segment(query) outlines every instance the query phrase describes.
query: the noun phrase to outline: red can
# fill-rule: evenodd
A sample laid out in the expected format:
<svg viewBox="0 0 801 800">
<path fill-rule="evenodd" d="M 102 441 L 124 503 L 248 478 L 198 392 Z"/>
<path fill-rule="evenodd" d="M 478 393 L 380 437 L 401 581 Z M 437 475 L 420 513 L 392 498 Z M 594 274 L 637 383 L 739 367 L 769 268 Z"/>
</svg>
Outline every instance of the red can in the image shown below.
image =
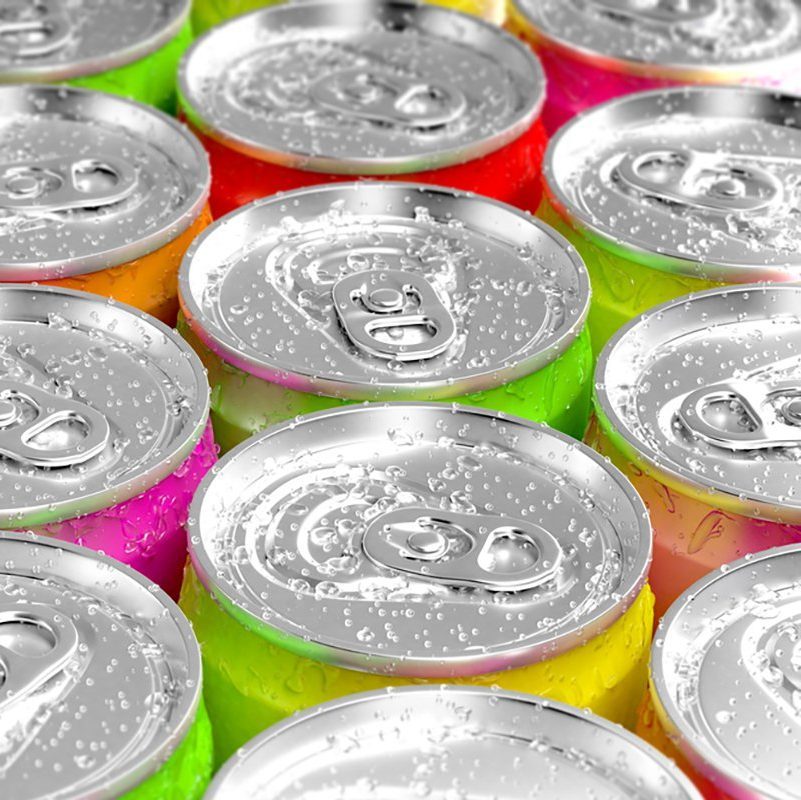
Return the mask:
<svg viewBox="0 0 801 800">
<path fill-rule="evenodd" d="M 545 84 L 539 61 L 522 43 L 493 25 L 445 8 L 402 2 L 373 2 L 362 0 L 346 4 L 324 1 L 268 7 L 214 28 L 194 44 L 182 62 L 179 78 L 182 109 L 210 153 L 213 173 L 211 204 L 215 217 L 266 195 L 325 182 L 352 180 L 356 177 L 417 181 L 480 193 L 534 212 L 540 200 L 540 171 L 546 136 L 540 120 Z"/>
</svg>

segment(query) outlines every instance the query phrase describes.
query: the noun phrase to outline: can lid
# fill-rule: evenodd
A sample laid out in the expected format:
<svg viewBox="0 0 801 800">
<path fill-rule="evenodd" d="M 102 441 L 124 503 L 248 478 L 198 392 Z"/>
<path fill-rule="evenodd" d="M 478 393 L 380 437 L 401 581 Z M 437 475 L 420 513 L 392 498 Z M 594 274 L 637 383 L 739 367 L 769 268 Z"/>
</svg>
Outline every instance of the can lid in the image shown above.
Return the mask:
<svg viewBox="0 0 801 800">
<path fill-rule="evenodd" d="M 621 727 L 567 705 L 526 694 L 471 687 L 431 686 L 384 690 L 353 695 L 315 707 L 266 730 L 241 749 L 225 765 L 209 789 L 206 800 L 233 800 L 244 797 L 272 800 L 319 797 L 373 797 L 379 800 L 401 797 L 397 789 L 402 786 L 409 796 L 479 798 L 574 800 L 580 797 L 613 797 L 622 800 L 700 800 L 701 796 L 683 774 L 656 750 Z"/>
<path fill-rule="evenodd" d="M 176 333 L 153 318 L 126 306 L 85 293 L 23 285 L 0 285 L 0 528 L 20 528 L 78 516 L 117 504 L 146 490 L 175 471 L 199 441 L 208 415 L 208 384 L 198 357 Z"/>
<path fill-rule="evenodd" d="M 448 9 L 398 1 L 357 0 L 347 3 L 324 1 L 265 8 L 213 28 L 194 44 L 182 61 L 178 81 L 184 112 L 196 127 L 231 148 L 261 160 L 310 171 L 351 174 L 415 173 L 467 161 L 494 151 L 521 135 L 535 121 L 544 101 L 544 77 L 537 58 L 518 40 L 487 22 Z"/>
<path fill-rule="evenodd" d="M 184 126 L 155 109 L 111 95 L 65 87 L 28 85 L 0 86 L 0 281 L 28 281 L 54 279 L 89 273 L 128 262 L 168 244 L 196 220 L 206 202 L 210 183 L 209 161 L 199 142 Z"/>
<path fill-rule="evenodd" d="M 186 618 L 166 594 L 133 570 L 84 548 L 26 534 L 0 534 L 0 742 L 0 792 L 17 800 L 66 800 L 118 798 L 156 773 L 183 740 L 194 719 L 200 699 L 201 669 L 199 648 Z"/>
<path fill-rule="evenodd" d="M 651 534 L 644 506 L 624 476 L 587 447 L 544 426 L 484 410 L 438 404 L 389 404 L 346 407 L 302 417 L 257 435 L 231 452 L 196 493 L 190 516 L 190 553 L 198 575 L 226 611 L 258 634 L 304 656 L 358 670 L 427 677 L 480 674 L 546 659 L 581 644 L 604 630 L 623 614 L 644 584 L 651 553 Z"/>
<path fill-rule="evenodd" d="M 797 69 L 801 63 L 801 3 L 797 0 L 625 0 L 514 0 L 515 7 L 525 20 L 527 33 L 539 43 L 605 70 L 675 80 L 722 83 L 744 79 L 776 78 L 781 67 Z"/>
<path fill-rule="evenodd" d="M 652 650 L 652 692 L 658 713 L 668 733 L 697 768 L 735 798 L 755 797 L 788 800 L 798 797 L 801 753 L 795 744 L 801 737 L 801 635 L 799 628 L 801 601 L 801 546 L 796 544 L 745 557 L 699 580 L 676 601 L 663 619 Z"/>
<path fill-rule="evenodd" d="M 46 81 L 55 82 L 103 72 L 126 65 L 143 58 L 161 47 L 178 34 L 188 17 L 191 0 L 54 0 L 3 0 L 0 4 L 0 82 Z"/>
<path fill-rule="evenodd" d="M 665 483 L 717 507 L 746 515 L 797 523 L 801 521 L 801 405 L 801 285 L 756 285 L 709 291 L 671 301 L 645 313 L 618 333 L 601 353 L 596 374 L 596 403 L 600 421 L 620 450 Z"/>
<path fill-rule="evenodd" d="M 563 237 L 531 216 L 493 200 L 440 188 L 398 183 L 362 182 L 311 188 L 269 198 L 241 208 L 206 230 L 186 253 L 178 281 L 182 307 L 195 333 L 223 359 L 251 374 L 304 391 L 352 399 L 453 397 L 492 388 L 541 369 L 565 351 L 583 328 L 590 300 L 589 278 L 579 256 Z"/>
<path fill-rule="evenodd" d="M 628 95 L 590 110 L 566 125 L 551 141 L 545 156 L 544 175 L 555 206 L 570 223 L 601 246 L 621 256 L 664 271 L 727 283 L 801 278 L 801 222 L 797 213 L 801 175 L 801 98 L 749 88 L 685 88 Z"/>
</svg>

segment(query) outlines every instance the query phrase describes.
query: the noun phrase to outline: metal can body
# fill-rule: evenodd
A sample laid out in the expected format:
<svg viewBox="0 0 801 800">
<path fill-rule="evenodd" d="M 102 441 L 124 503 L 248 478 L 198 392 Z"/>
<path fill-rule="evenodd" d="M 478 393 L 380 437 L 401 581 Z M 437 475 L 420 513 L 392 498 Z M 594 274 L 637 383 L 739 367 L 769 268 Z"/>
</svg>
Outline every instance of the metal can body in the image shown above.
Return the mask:
<svg viewBox="0 0 801 800">
<path fill-rule="evenodd" d="M 801 150 L 801 105 L 796 97 L 752 89 L 688 87 L 631 95 L 593 109 L 562 128 L 549 144 L 543 169 L 547 188 L 538 215 L 565 235 L 582 255 L 592 279 L 593 299 L 589 323 L 596 355 L 619 327 L 646 310 L 676 297 L 720 286 L 765 281 L 797 281 L 801 273 L 798 244 L 801 231 L 793 219 L 793 186 L 798 179 Z"/>
<path fill-rule="evenodd" d="M 480 193 L 534 211 L 541 193 L 539 175 L 546 136 L 539 119 L 545 86 L 537 59 L 521 44 L 495 26 L 437 7 L 399 2 L 356 2 L 347 6 L 318 2 L 273 6 L 215 28 L 195 43 L 182 62 L 179 78 L 182 111 L 209 151 L 213 167 L 212 210 L 216 218 L 258 198 L 314 184 L 368 178 L 419 181 Z M 481 75 L 482 92 L 476 92 L 475 75 Z"/>
</svg>

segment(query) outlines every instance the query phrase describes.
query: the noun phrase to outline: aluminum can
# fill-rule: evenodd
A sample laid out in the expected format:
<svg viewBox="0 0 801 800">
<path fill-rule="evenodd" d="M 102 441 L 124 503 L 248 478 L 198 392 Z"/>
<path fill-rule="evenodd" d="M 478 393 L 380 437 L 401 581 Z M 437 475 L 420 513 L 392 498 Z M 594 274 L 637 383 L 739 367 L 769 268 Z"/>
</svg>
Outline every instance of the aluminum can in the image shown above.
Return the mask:
<svg viewBox="0 0 801 800">
<path fill-rule="evenodd" d="M 191 40 L 189 18 L 190 0 L 29 0 L 4 0 L 0 5 L 0 83 L 66 83 L 127 97 L 172 113 L 176 110 L 176 73 L 179 60 Z"/>
<path fill-rule="evenodd" d="M 546 152 L 544 173 L 548 191 L 539 215 L 566 235 L 582 255 L 590 272 L 593 288 L 590 328 L 596 353 L 617 329 L 646 309 L 682 295 L 718 286 L 756 282 L 798 281 L 801 277 L 801 223 L 796 212 L 801 166 L 801 99 L 754 89 L 701 87 L 631 95 L 588 112 L 559 131 Z"/>
<path fill-rule="evenodd" d="M 546 138 L 538 118 L 545 95 L 542 69 L 529 49 L 496 26 L 443 8 L 400 1 L 356 0 L 352 2 L 309 2 L 269 7 L 221 25 L 197 40 L 182 60 L 178 81 L 182 110 L 210 154 L 212 166 L 211 208 L 216 218 L 258 198 L 314 184 L 363 178 L 403 179 L 473 191 L 535 211 L 541 194 L 540 169 Z"/>
<path fill-rule="evenodd" d="M 797 0 L 649 0 L 510 0 L 508 27 L 529 43 L 541 60 L 550 86 L 542 120 L 550 133 L 589 107 L 635 92 L 689 85 L 755 86 L 790 93 L 801 93 L 801 3 Z"/>
<path fill-rule="evenodd" d="M 300 714 L 273 727 L 251 741 L 228 762 L 209 788 L 206 800 L 235 800 L 246 797 L 275 800 L 303 797 L 343 798 L 365 796 L 384 798 L 395 796 L 397 787 L 406 787 L 411 795 L 436 798 L 457 797 L 493 800 L 572 800 L 595 797 L 661 800 L 702 800 L 688 779 L 665 758 L 638 738 L 600 718 L 564 704 L 524 694 L 477 687 L 432 686 L 373 691 L 332 701 Z"/>
<path fill-rule="evenodd" d="M 697 780 L 708 800 L 790 800 L 799 796 L 800 755 L 793 743 L 801 736 L 799 716 L 799 618 L 801 546 L 795 544 L 748 556 L 706 576 L 678 599 L 663 620 L 654 643 L 651 670 L 651 702 L 655 710 L 655 728 L 670 753 L 676 752 Z"/>
<path fill-rule="evenodd" d="M 207 705 L 215 731 L 216 758 L 225 758 L 263 729 L 302 708 L 361 691 L 412 683 L 461 683 L 525 691 L 585 708 L 631 726 L 646 685 L 646 665 L 653 625 L 651 592 L 645 584 L 652 538 L 643 503 L 620 473 L 586 446 L 546 427 L 481 409 L 437 404 L 391 403 L 349 407 L 310 415 L 271 428 L 229 453 L 196 493 L 189 519 L 191 569 L 187 570 L 181 601 L 202 645 Z"/>
<path fill-rule="evenodd" d="M 212 390 L 212 417 L 218 442 L 224 452 L 263 428 L 297 415 L 366 400 L 456 400 L 543 421 L 580 439 L 588 421 L 592 379 L 592 355 L 585 323 L 589 302 L 589 281 L 582 262 L 561 236 L 523 212 L 498 202 L 445 189 L 395 183 L 362 182 L 313 187 L 250 204 L 214 224 L 189 250 L 179 277 L 182 317 L 178 327 L 205 361 Z"/>
<path fill-rule="evenodd" d="M 599 425 L 589 441 L 614 461 L 631 480 L 648 506 L 654 531 L 654 559 L 650 577 L 660 615 L 693 582 L 734 559 L 780 545 L 801 541 L 801 504 L 793 487 L 800 477 L 797 447 L 801 441 L 801 357 L 800 287 L 796 285 L 755 285 L 713 290 L 673 301 L 648 312 L 620 332 L 601 354 L 596 374 L 595 403 Z"/>
<path fill-rule="evenodd" d="M 128 307 L 69 290 L 21 285 L 0 286 L 0 530 L 31 529 L 48 537 L 89 547 L 130 565 L 177 598 L 186 557 L 185 519 L 194 491 L 217 457 L 208 421 L 208 390 L 202 365 L 182 339 L 161 323 Z"/>
<path fill-rule="evenodd" d="M 133 570 L 87 549 L 26 534 L 0 533 L 0 742 L 0 795 L 11 800 L 112 800 L 199 800 L 211 775 L 212 741 L 209 721 L 201 696 L 201 660 L 198 646 L 188 622 L 173 601 Z"/>
<path fill-rule="evenodd" d="M 124 99 L 85 90 L 51 86 L 0 86 L 0 283 L 34 282 L 83 290 L 128 303 L 172 325 L 178 311 L 177 274 L 181 259 L 192 240 L 211 221 L 207 203 L 210 184 L 208 157 L 194 136 L 174 120 L 150 108 Z"/>
</svg>

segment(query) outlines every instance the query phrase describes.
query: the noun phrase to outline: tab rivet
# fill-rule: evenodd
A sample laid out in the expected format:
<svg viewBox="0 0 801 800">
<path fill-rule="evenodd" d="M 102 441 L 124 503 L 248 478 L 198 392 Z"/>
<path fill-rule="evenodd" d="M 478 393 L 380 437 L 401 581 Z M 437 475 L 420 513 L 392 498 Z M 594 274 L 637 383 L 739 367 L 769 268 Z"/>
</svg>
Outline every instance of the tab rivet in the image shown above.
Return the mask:
<svg viewBox="0 0 801 800">
<path fill-rule="evenodd" d="M 14 422 L 18 417 L 18 410 L 15 404 L 9 400 L 0 398 L 0 425 L 6 426 Z"/>
<path fill-rule="evenodd" d="M 801 397 L 795 397 L 786 402 L 782 410 L 782 415 L 788 423 L 801 426 Z"/>
<path fill-rule="evenodd" d="M 33 175 L 18 175 L 9 179 L 7 185 L 9 191 L 15 194 L 22 195 L 31 195 L 36 193 L 39 188 L 39 181 Z"/>
<path fill-rule="evenodd" d="M 414 532 L 410 535 L 406 543 L 409 550 L 420 554 L 429 556 L 443 554 L 447 549 L 447 539 L 441 532 L 430 530 Z"/>
<path fill-rule="evenodd" d="M 364 300 L 364 305 L 376 312 L 382 312 L 387 313 L 399 311 L 403 309 L 405 302 L 405 298 L 402 292 L 394 288 L 387 287 L 373 290 Z"/>
</svg>

